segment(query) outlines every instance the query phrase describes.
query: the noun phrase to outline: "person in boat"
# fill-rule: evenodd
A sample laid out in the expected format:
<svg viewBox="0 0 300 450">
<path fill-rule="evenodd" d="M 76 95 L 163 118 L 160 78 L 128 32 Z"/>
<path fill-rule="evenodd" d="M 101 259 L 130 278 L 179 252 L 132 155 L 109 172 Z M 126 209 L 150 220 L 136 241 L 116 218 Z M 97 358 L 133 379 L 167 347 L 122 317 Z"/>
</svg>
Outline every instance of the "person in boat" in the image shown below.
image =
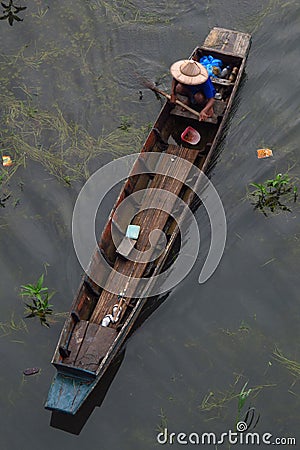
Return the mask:
<svg viewBox="0 0 300 450">
<path fill-rule="evenodd" d="M 202 107 L 199 119 L 201 121 L 213 116 L 214 112 L 213 107 L 214 103 L 215 89 L 208 75 L 206 68 L 198 62 L 193 60 L 181 60 L 176 62 L 171 66 L 170 71 L 173 78 L 172 82 L 171 97 L 170 101 L 174 104 L 176 103 L 176 94 L 182 95 L 187 98 L 181 101 L 188 105 Z"/>
</svg>

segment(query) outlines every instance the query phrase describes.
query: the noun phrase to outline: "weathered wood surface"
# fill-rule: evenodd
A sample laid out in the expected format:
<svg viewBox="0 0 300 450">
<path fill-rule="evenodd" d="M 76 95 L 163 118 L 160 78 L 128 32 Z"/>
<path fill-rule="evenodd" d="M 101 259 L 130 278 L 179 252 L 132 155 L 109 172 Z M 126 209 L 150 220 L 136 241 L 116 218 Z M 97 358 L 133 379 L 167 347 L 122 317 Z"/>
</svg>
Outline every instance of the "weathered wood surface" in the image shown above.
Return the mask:
<svg viewBox="0 0 300 450">
<path fill-rule="evenodd" d="M 141 231 L 135 247 L 141 252 L 146 251 L 149 247 L 149 234 L 155 229 L 163 230 L 169 217 L 169 214 L 157 208 L 157 193 L 148 189 L 141 208 L 143 211 L 139 213 L 134 220 L 133 223 L 141 226 Z M 175 158 L 171 165 L 165 157 L 163 161 L 163 166 L 169 165 L 166 167 L 158 167 L 165 175 L 156 174 L 151 183 L 150 188 L 166 190 L 171 192 L 178 197 L 184 183 L 177 179 L 179 172 L 181 179 L 186 179 L 188 172 L 183 169 L 181 164 Z M 111 293 L 107 290 L 103 290 L 101 295 L 90 320 L 96 323 L 100 323 L 103 318 L 107 313 L 111 313 L 113 306 L 116 302 L 116 295 Z M 133 261 L 117 258 L 114 268 L 117 271 L 129 277 L 141 278 L 146 270 L 147 263 L 140 263 Z M 187 160 L 192 163 L 196 160 L 198 154 L 198 150 L 192 150 L 184 147 L 180 147 L 173 145 L 169 145 L 167 152 L 168 154 L 178 156 Z M 113 285 L 115 276 L 112 271 L 108 281 Z M 151 207 L 151 202 L 156 205 L 156 209 L 149 209 L 149 204 Z M 123 290 L 125 286 L 119 286 L 119 292 Z M 143 210 L 144 205 L 148 209 Z"/>
<path fill-rule="evenodd" d="M 208 123 L 217 124 L 218 122 L 218 117 L 223 115 L 224 112 L 226 107 L 226 102 L 225 102 L 221 100 L 215 100 L 213 108 L 214 110 L 214 116 L 203 121 Z M 170 113 L 178 116 L 185 117 L 191 119 L 198 120 L 198 118 L 193 114 L 188 111 L 184 110 L 184 112 L 180 107 L 176 105 L 172 111 Z"/>
<path fill-rule="evenodd" d="M 81 345 L 74 365 L 81 368 L 85 368 L 89 371 L 89 366 L 91 362 L 89 356 L 88 349 L 92 342 L 97 331 L 98 331 L 99 325 L 92 323 L 89 322 L 88 325 L 85 335 L 84 339 Z"/>
<path fill-rule="evenodd" d="M 202 48 L 213 49 L 220 51 L 227 54 L 234 55 L 241 57 L 245 57 L 247 54 L 249 48 L 251 37 L 249 34 L 236 31 L 216 27 L 211 30 L 209 34 L 205 40 Z"/>
<path fill-rule="evenodd" d="M 68 348 L 71 352 L 69 356 L 69 357 L 63 359 L 64 364 L 72 365 L 74 364 L 80 348 L 86 332 L 89 322 L 88 322 L 84 320 L 80 320 L 80 322 L 76 324 L 74 331 L 71 338 L 70 343 Z"/>
<path fill-rule="evenodd" d="M 83 343 L 82 348 L 79 353 L 78 357 L 75 363 L 75 366 L 94 372 L 98 369 L 99 364 L 100 360 L 104 357 L 112 344 L 117 334 L 116 330 L 112 328 L 99 326 L 95 326 L 95 324 L 90 324 L 89 327 L 91 327 L 92 331 L 86 342 Z"/>
</svg>

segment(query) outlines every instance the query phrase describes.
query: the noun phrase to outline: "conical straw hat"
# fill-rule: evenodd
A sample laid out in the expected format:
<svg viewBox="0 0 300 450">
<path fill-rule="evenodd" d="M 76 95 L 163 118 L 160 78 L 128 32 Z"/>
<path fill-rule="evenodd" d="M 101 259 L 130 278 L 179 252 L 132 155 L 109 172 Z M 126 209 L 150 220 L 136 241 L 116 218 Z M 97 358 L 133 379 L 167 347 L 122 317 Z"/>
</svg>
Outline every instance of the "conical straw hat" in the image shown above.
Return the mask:
<svg viewBox="0 0 300 450">
<path fill-rule="evenodd" d="M 171 66 L 170 71 L 172 75 L 175 79 L 181 83 L 188 85 L 196 85 L 204 83 L 208 78 L 208 73 L 206 69 L 203 65 L 196 61 L 192 60 L 181 60 L 176 62 Z"/>
</svg>

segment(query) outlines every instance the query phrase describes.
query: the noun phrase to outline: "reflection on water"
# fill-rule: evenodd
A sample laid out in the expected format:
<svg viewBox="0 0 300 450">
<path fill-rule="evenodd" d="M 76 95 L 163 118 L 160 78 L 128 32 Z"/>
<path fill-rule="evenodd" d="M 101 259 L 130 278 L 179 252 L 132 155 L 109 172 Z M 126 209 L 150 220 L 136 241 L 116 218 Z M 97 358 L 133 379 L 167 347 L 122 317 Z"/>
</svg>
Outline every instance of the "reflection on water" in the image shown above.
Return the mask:
<svg viewBox="0 0 300 450">
<path fill-rule="evenodd" d="M 299 361 L 299 308 L 298 301 L 299 223 L 297 207 L 290 213 L 268 218 L 254 212 L 246 197 L 249 182 L 259 183 L 282 172 L 297 178 L 299 157 L 297 37 L 300 10 L 297 2 L 227 0 L 167 2 L 54 1 L 48 5 L 36 0 L 27 5 L 25 20 L 10 27 L 6 21 L 1 21 L 1 152 L 12 157 L 14 164 L 1 172 L 1 196 L 10 196 L 0 210 L 1 298 L 0 350 L 2 358 L 1 385 L 1 450 L 90 447 L 118 449 L 154 449 L 157 430 L 164 421 L 172 431 L 225 431 L 234 425 L 237 408 L 236 396 L 246 382 L 257 393 L 249 401 L 261 414 L 256 430 L 280 436 L 299 436 L 299 388 L 294 373 L 272 356 L 276 346 L 288 361 Z M 196 216 L 201 226 L 203 251 L 193 271 L 130 339 L 124 360 L 100 408 L 95 408 L 77 437 L 49 426 L 49 413 L 42 408 L 54 372 L 50 361 L 62 324 L 60 319 L 47 330 L 34 321 L 22 322 L 23 310 L 18 287 L 37 279 L 47 266 L 47 286 L 56 292 L 53 302 L 56 311 L 68 311 L 81 275 L 71 241 L 71 221 L 73 205 L 84 180 L 99 167 L 116 156 L 138 150 L 161 106 L 152 93 L 142 89 L 134 75 L 136 71 L 153 80 L 160 80 L 163 90 L 169 90 L 168 68 L 172 62 L 188 55 L 197 44 L 201 43 L 212 26 L 223 26 L 254 34 L 245 77 L 212 178 L 225 206 L 229 231 L 225 253 L 221 265 L 210 281 L 200 287 L 196 279 L 204 260 L 209 231 L 205 213 L 199 209 Z M 272 148 L 274 158 L 257 160 L 256 149 L 265 147 Z M 41 374 L 24 378 L 23 369 L 41 366 Z M 64 429 L 68 426 L 56 418 L 51 424 Z M 228 400 L 208 411 L 202 407 L 209 405 Z M 102 401 L 100 393 L 94 397 L 95 404 Z M 130 123 L 126 130 L 119 126 Z"/>
</svg>

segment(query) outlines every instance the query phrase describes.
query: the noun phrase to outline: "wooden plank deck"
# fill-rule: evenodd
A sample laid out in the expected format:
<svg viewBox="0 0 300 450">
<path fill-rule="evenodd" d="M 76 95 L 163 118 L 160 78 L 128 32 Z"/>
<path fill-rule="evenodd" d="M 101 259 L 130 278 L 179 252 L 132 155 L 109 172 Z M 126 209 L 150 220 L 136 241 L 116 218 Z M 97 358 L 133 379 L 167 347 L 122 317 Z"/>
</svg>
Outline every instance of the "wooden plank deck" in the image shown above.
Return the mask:
<svg viewBox="0 0 300 450">
<path fill-rule="evenodd" d="M 251 37 L 249 34 L 236 31 L 220 28 L 214 27 L 210 32 L 201 48 L 216 50 L 231 55 L 238 56 L 243 58 L 247 55 L 250 44 Z"/>
<path fill-rule="evenodd" d="M 64 358 L 64 364 L 73 365 L 75 362 L 77 356 L 85 335 L 89 322 L 88 322 L 84 320 L 80 320 L 80 322 L 76 324 L 74 331 L 71 338 L 69 346 L 70 354 L 67 358 Z"/>
<path fill-rule="evenodd" d="M 216 124 L 218 123 L 218 117 L 223 115 L 224 112 L 226 108 L 226 102 L 219 100 L 215 99 L 214 106 L 213 105 L 214 111 L 214 116 L 203 121 L 201 122 Z M 177 105 L 171 110 L 171 115 L 175 115 L 187 118 L 196 120 L 197 121 L 200 119 L 190 112 L 186 110 L 184 110 L 178 105 Z M 178 98 L 183 97 L 178 95 L 177 94 Z"/>
<path fill-rule="evenodd" d="M 82 345 L 79 352 L 74 365 L 80 368 L 84 368 L 95 373 L 98 368 L 100 360 L 104 357 L 115 338 L 117 334 L 116 330 L 112 328 L 99 326 L 93 323 L 90 323 L 88 329 L 92 328 L 87 340 Z"/>
<path fill-rule="evenodd" d="M 89 347 L 92 343 L 95 335 L 98 330 L 99 326 L 97 324 L 88 322 L 88 326 L 85 335 L 84 340 L 83 340 L 78 352 L 76 360 L 74 365 L 78 367 L 85 368 L 89 370 L 90 361 L 89 352 Z"/>
<path fill-rule="evenodd" d="M 148 190 L 143 201 L 141 211 L 145 205 L 147 209 L 137 214 L 133 223 L 141 226 L 141 232 L 135 248 L 141 252 L 146 251 L 149 247 L 149 234 L 155 229 L 163 230 L 169 217 L 169 214 L 159 209 L 149 209 L 152 203 L 157 206 L 157 194 L 150 190 Z M 180 172 L 180 178 L 185 180 L 188 175 L 188 171 L 184 172 L 182 166 L 179 161 L 174 160 L 171 165 L 169 160 L 165 157 L 159 168 L 167 175 L 162 175 L 156 174 L 151 183 L 150 188 L 167 190 L 178 196 L 182 188 L 184 183 L 177 179 Z M 95 308 L 90 320 L 91 322 L 100 323 L 106 314 L 111 313 L 113 306 L 116 302 L 116 295 L 109 292 L 104 289 Z M 119 272 L 130 277 L 141 278 L 146 270 L 147 263 L 140 263 L 117 257 L 114 269 Z M 173 145 L 169 145 L 166 153 L 183 158 L 192 163 L 196 160 L 199 151 Z M 114 273 L 112 272 L 108 280 L 109 283 L 114 283 Z M 124 288 L 124 286 L 120 286 L 120 293 Z"/>
</svg>

